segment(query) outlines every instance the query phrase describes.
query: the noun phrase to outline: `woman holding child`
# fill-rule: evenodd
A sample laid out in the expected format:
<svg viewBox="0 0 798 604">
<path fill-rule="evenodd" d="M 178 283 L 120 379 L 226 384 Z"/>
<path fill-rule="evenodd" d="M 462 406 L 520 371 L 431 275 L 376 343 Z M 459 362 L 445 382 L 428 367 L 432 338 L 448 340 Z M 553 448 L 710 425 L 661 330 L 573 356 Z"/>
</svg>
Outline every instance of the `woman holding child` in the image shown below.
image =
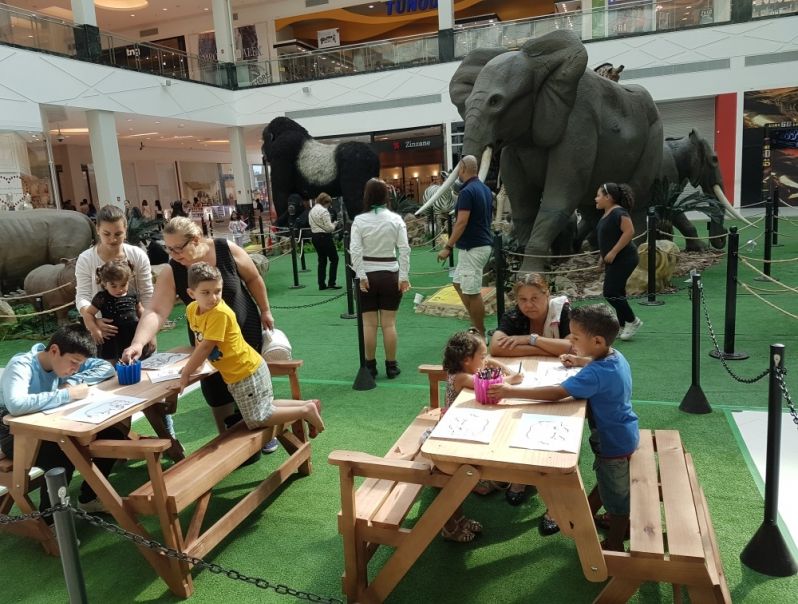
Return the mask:
<svg viewBox="0 0 798 604">
<path fill-rule="evenodd" d="M 569 323 L 570 305 L 566 296 L 551 296 L 548 283 L 544 277 L 537 273 L 522 274 L 512 289 L 516 300 L 516 307 L 508 311 L 501 317 L 499 327 L 493 334 L 490 344 L 490 355 L 501 357 L 544 356 L 557 356 L 571 352 L 571 344 L 568 338 L 570 331 Z M 511 484 L 505 494 L 508 503 L 515 506 L 520 505 L 526 498 L 526 485 Z M 540 532 L 545 535 L 556 533 L 559 529 L 557 524 L 545 513 L 540 522 Z"/>
<path fill-rule="evenodd" d="M 235 315 L 245 341 L 257 351 L 262 349 L 262 329 L 273 329 L 274 323 L 265 285 L 252 260 L 243 249 L 224 238 L 205 238 L 199 226 L 187 217 L 176 217 L 169 221 L 164 230 L 165 247 L 171 258 L 169 264 L 159 275 L 152 300 L 141 318 L 132 343 L 122 356 L 124 360 L 140 358 L 144 344 L 154 336 L 173 310 L 176 295 L 187 305 L 192 302 L 188 289 L 188 267 L 202 261 L 218 269 L 222 278 L 222 298 Z M 219 434 L 225 431 L 225 419 L 234 415 L 234 400 L 219 372 L 202 380 L 201 385 L 204 398 L 211 407 Z M 277 448 L 276 440 L 268 446 L 271 452 Z M 190 341 L 194 345 L 194 334 L 189 332 Z"/>
</svg>

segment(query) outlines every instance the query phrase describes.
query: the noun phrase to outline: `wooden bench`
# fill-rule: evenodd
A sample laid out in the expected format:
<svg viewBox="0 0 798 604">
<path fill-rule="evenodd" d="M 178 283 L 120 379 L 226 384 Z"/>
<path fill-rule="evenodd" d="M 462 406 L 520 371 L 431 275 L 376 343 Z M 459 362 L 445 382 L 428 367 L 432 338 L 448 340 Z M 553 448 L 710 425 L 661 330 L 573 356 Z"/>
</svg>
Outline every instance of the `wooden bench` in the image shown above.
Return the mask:
<svg viewBox="0 0 798 604">
<path fill-rule="evenodd" d="M 429 386 L 430 408 L 440 408 L 439 389 L 439 383 L 447 380 L 448 375 L 441 365 L 427 364 L 423 364 L 418 367 L 419 372 L 428 376 Z"/>
<path fill-rule="evenodd" d="M 23 501 L 16 501 L 12 493 L 13 489 L 13 461 L 0 453 L 0 515 L 8 515 L 15 503 L 21 513 L 29 513 L 36 510 L 26 494 Z M 40 542 L 47 553 L 53 555 L 58 555 L 58 547 L 53 534 L 43 521 L 30 520 L 12 524 L 3 525 L 2 529 L 10 533 L 34 539 Z M 29 472 L 28 492 L 43 484 L 44 471 L 39 468 L 33 467 Z"/>
<path fill-rule="evenodd" d="M 693 603 L 727 603 L 731 601 L 705 496 L 699 484 L 691 455 L 684 451 L 678 430 L 640 430 L 640 446 L 632 457 L 630 463 L 631 497 L 630 524 L 630 548 L 628 553 L 603 551 L 610 580 L 594 602 L 607 604 L 625 602 L 635 594 L 642 583 L 648 581 L 673 583 L 674 602 L 681 602 L 681 586 L 685 586 Z"/>
<path fill-rule="evenodd" d="M 421 438 L 425 431 L 435 426 L 441 416 L 438 409 L 423 409 L 383 457 L 379 457 L 353 451 L 333 451 L 329 456 L 329 464 L 339 466 L 342 508 L 338 515 L 339 531 L 343 538 L 345 569 L 342 579 L 344 592 L 350 602 L 371 600 L 364 593 L 368 588 L 368 563 L 380 544 L 398 548 L 412 531 L 401 526 L 423 486 L 444 486 L 450 477 L 433 473 L 432 463 L 420 456 Z M 390 564 L 386 564 L 375 579 L 374 583 L 381 581 L 393 582 L 392 572 Z M 355 492 L 354 479 L 357 475 L 367 477 Z"/>
</svg>

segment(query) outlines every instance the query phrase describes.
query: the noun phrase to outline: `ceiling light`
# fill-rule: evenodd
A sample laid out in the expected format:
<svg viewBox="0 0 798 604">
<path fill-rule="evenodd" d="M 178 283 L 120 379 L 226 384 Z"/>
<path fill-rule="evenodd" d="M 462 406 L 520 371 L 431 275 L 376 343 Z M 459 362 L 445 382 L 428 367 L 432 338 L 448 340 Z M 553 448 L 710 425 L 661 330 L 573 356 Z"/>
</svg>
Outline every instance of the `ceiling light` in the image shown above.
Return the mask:
<svg viewBox="0 0 798 604">
<path fill-rule="evenodd" d="M 373 4 L 372 4 L 368 5 L 369 10 L 370 9 L 372 9 L 376 6 Z"/>
<path fill-rule="evenodd" d="M 124 135 L 125 138 L 130 138 L 146 136 L 148 137 L 150 136 L 160 134 L 157 132 L 147 132 L 149 133 L 132 134 L 128 135 Z"/>
<path fill-rule="evenodd" d="M 107 10 L 126 11 L 143 9 L 147 8 L 149 4 L 148 0 L 95 0 L 94 3 L 96 7 Z"/>
<path fill-rule="evenodd" d="M 59 134 L 57 133 L 66 134 L 85 134 L 89 132 L 89 128 L 62 128 L 64 129 L 58 128 L 60 129 L 54 129 L 50 130 L 50 134 Z"/>
<path fill-rule="evenodd" d="M 168 8 L 162 8 L 162 11 L 168 11 Z"/>
</svg>

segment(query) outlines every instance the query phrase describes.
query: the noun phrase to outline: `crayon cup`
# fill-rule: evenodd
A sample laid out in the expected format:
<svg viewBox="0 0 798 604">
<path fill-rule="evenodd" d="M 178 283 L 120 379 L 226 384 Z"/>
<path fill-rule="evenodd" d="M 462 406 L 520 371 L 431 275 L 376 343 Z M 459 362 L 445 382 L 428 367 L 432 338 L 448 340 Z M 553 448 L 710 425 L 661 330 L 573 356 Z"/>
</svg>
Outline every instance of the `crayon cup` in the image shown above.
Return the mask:
<svg viewBox="0 0 798 604">
<path fill-rule="evenodd" d="M 117 363 L 116 366 L 117 377 L 120 385 L 131 385 L 140 382 L 141 378 L 141 364 L 139 360 L 135 360 L 129 364 Z"/>
<path fill-rule="evenodd" d="M 480 374 L 474 374 L 474 391 L 477 402 L 488 405 L 494 405 L 498 403 L 500 399 L 493 397 L 488 394 L 488 387 L 493 384 L 502 384 L 504 379 L 500 374 L 498 377 L 486 378 L 480 377 Z"/>
</svg>

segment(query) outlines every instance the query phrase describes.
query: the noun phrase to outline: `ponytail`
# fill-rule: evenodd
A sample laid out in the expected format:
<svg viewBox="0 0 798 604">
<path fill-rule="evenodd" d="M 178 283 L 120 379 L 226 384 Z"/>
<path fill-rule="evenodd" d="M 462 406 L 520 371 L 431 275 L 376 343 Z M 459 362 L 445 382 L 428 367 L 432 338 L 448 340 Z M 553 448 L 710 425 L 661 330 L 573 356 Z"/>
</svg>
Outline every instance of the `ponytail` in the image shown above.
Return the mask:
<svg viewBox="0 0 798 604">
<path fill-rule="evenodd" d="M 628 184 L 618 184 L 611 182 L 609 182 L 602 185 L 603 192 L 612 198 L 614 202 L 625 209 L 630 212 L 633 210 L 635 203 L 632 190 Z"/>
</svg>

